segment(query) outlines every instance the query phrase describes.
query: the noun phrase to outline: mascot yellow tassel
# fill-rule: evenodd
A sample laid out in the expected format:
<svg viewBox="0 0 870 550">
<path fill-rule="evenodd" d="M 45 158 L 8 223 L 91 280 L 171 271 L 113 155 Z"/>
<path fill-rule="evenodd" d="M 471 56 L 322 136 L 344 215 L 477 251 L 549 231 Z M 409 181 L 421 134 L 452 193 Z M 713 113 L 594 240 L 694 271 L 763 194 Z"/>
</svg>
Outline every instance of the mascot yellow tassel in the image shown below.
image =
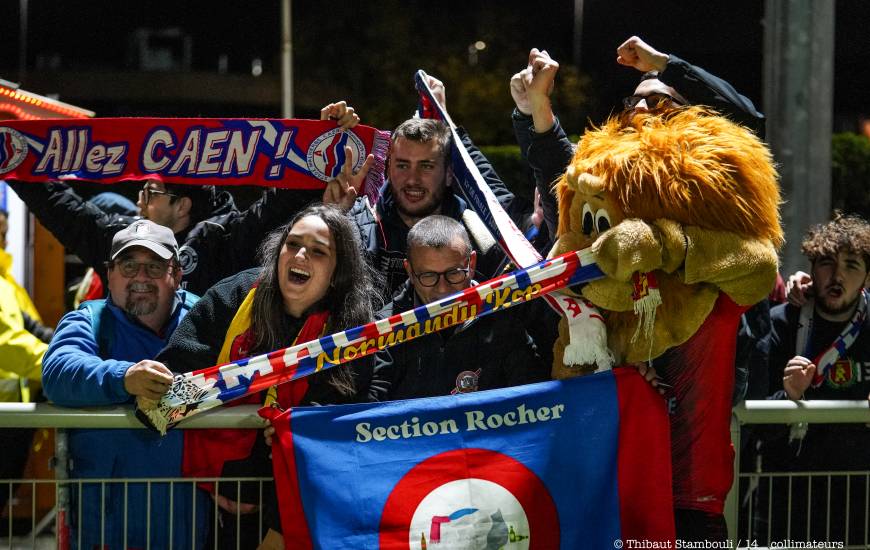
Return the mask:
<svg viewBox="0 0 870 550">
<path fill-rule="evenodd" d="M 557 184 L 560 219 L 554 255 L 591 246 L 596 260 L 606 277 L 583 286 L 580 296 L 599 308 L 605 320 L 608 346 L 618 365 L 649 360 L 672 389 L 667 395 L 670 409 L 674 503 L 677 512 L 721 519 L 733 475 L 729 427 L 734 380 L 736 335 L 741 313 L 770 293 L 777 273 L 777 250 L 783 240 L 778 211 L 780 199 L 776 173 L 769 151 L 750 131 L 698 106 L 676 110 L 645 112 L 629 111 L 584 134 L 565 176 Z M 564 365 L 573 357 L 590 355 L 576 349 L 587 344 L 571 324 L 572 341 L 568 343 L 569 326 L 563 319 L 554 351 L 554 378 L 563 378 L 593 371 L 589 365 Z M 638 303 L 650 297 L 660 297 L 639 307 Z"/>
</svg>

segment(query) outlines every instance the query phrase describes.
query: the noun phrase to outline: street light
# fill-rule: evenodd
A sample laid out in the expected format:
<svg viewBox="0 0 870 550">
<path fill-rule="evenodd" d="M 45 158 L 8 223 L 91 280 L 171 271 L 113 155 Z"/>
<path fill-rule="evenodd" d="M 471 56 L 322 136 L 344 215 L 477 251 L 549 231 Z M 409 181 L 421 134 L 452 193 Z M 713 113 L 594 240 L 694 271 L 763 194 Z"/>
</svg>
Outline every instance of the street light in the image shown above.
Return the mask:
<svg viewBox="0 0 870 550">
<path fill-rule="evenodd" d="M 479 52 L 483 51 L 487 46 L 485 42 L 481 40 L 478 40 L 468 46 L 468 61 L 469 65 L 473 66 L 478 63 L 478 56 Z"/>
</svg>

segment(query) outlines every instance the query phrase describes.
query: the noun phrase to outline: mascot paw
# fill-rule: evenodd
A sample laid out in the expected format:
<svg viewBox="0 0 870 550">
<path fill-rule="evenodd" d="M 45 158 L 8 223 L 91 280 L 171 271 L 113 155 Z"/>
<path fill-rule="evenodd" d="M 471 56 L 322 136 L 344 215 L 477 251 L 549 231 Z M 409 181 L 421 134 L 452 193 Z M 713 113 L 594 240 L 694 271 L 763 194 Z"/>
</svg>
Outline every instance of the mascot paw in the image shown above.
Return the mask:
<svg viewBox="0 0 870 550">
<path fill-rule="evenodd" d="M 592 249 L 596 262 L 603 272 L 610 277 L 619 281 L 629 281 L 633 273 L 654 271 L 662 266 L 662 245 L 653 227 L 640 219 L 626 219 L 603 233 L 592 245 Z"/>
</svg>

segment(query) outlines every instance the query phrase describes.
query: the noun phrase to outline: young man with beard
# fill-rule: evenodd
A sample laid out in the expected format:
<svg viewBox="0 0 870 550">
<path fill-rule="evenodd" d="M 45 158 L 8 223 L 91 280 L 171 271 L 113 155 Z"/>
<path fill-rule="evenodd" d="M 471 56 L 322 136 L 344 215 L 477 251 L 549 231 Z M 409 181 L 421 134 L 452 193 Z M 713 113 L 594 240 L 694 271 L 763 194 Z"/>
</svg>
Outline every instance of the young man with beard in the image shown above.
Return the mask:
<svg viewBox="0 0 870 550">
<path fill-rule="evenodd" d="M 867 287 L 870 283 L 870 223 L 857 216 L 838 216 L 832 222 L 810 229 L 802 245 L 803 254 L 811 261 L 813 296 L 801 306 L 786 304 L 771 309 L 772 325 L 769 368 L 772 399 L 867 400 L 870 396 L 870 322 Z M 870 461 L 870 428 L 864 424 L 798 424 L 772 435 L 763 441 L 764 471 L 866 470 Z M 829 484 L 824 476 L 812 482 L 812 501 L 809 516 L 806 509 L 808 487 L 805 479 L 796 479 L 791 487 L 792 533 L 811 533 L 807 540 L 845 540 L 845 521 L 849 521 L 849 542 L 865 540 L 865 520 L 870 504 L 862 475 L 850 486 L 851 499 L 847 499 L 847 480 L 843 477 L 832 477 Z M 772 522 L 773 540 L 781 540 L 786 528 L 786 505 L 778 506 L 775 500 Z M 773 494 L 788 494 L 785 480 L 774 481 Z M 830 537 L 826 536 L 825 523 L 830 523 Z M 807 516 L 811 518 L 810 531 L 806 527 Z M 767 495 L 766 486 L 759 493 Z M 759 510 L 767 510 L 765 502 Z"/>
<path fill-rule="evenodd" d="M 172 381 L 172 372 L 153 360 L 198 298 L 179 288 L 182 276 L 178 261 L 178 246 L 171 229 L 140 219 L 114 235 L 107 267 L 109 298 L 87 302 L 62 318 L 43 360 L 43 385 L 46 396 L 57 405 L 73 407 L 131 404 L 137 396 L 156 400 L 166 392 Z M 118 484 L 84 483 L 73 497 L 81 501 L 72 506 L 73 541 L 80 536 L 83 549 L 103 546 L 113 548 L 145 547 L 150 514 L 150 539 L 152 547 L 170 547 L 169 533 L 173 533 L 172 547 L 191 548 L 191 532 L 197 525 L 203 533 L 205 500 L 196 503 L 197 519 L 192 521 L 194 490 L 191 485 L 175 484 L 170 495 L 168 484 Z M 143 429 L 115 430 L 80 429 L 70 431 L 71 478 L 163 478 L 181 476 L 182 432 L 171 432 L 164 437 Z M 169 517 L 170 501 L 174 512 Z"/>
<path fill-rule="evenodd" d="M 408 232 L 418 221 L 431 214 L 440 214 L 461 222 L 470 236 L 478 256 L 477 271 L 480 280 L 487 280 L 495 275 L 505 256 L 478 216 L 456 191 L 450 159 L 451 135 L 449 127 L 443 121 L 415 118 L 404 121 L 393 133 L 388 169 L 388 183 L 373 210 L 360 198 L 353 200 L 366 174 L 364 170 L 356 174 L 343 173 L 329 183 L 323 199 L 325 203 L 335 203 L 348 211 L 359 227 L 363 249 L 372 265 L 384 275 L 386 282 L 384 296 L 387 300 L 408 278 L 404 265 L 407 254 L 406 244 Z M 464 129 L 459 127 L 457 131 L 463 144 L 489 187 L 502 206 L 518 225 L 528 209 L 523 210 L 482 153 L 477 149 Z M 446 105 L 444 84 L 430 75 L 428 84 L 441 105 Z"/>
</svg>

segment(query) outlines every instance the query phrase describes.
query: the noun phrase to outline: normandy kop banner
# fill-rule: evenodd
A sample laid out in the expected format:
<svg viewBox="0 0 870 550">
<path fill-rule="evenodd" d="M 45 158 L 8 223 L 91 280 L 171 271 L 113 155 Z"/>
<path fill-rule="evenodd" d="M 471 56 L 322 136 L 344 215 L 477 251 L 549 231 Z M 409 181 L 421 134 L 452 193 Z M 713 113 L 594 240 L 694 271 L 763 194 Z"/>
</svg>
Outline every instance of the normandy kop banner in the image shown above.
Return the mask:
<svg viewBox="0 0 870 550">
<path fill-rule="evenodd" d="M 366 193 L 375 197 L 384 180 L 384 165 L 389 146 L 389 133 L 360 125 L 351 130 L 341 131 L 334 121 L 255 119 L 205 119 L 107 118 L 103 119 L 13 121 L 0 121 L 0 179 L 27 181 L 81 180 L 111 183 L 127 180 L 157 179 L 174 183 L 225 185 L 255 185 L 286 188 L 317 189 L 338 175 L 346 160 L 345 146 L 350 147 L 354 170 L 359 169 L 370 152 L 376 157 L 366 181 Z"/>
<path fill-rule="evenodd" d="M 434 549 L 443 548 L 468 550 L 618 548 L 627 540 L 656 541 L 663 545 L 674 539 L 671 485 L 669 424 L 664 400 L 633 369 L 621 368 L 587 377 L 450 396 L 373 404 L 297 408 L 282 412 L 264 408 L 260 414 L 271 418 L 276 430 L 272 451 L 283 532 L 287 548 Z"/>
</svg>

